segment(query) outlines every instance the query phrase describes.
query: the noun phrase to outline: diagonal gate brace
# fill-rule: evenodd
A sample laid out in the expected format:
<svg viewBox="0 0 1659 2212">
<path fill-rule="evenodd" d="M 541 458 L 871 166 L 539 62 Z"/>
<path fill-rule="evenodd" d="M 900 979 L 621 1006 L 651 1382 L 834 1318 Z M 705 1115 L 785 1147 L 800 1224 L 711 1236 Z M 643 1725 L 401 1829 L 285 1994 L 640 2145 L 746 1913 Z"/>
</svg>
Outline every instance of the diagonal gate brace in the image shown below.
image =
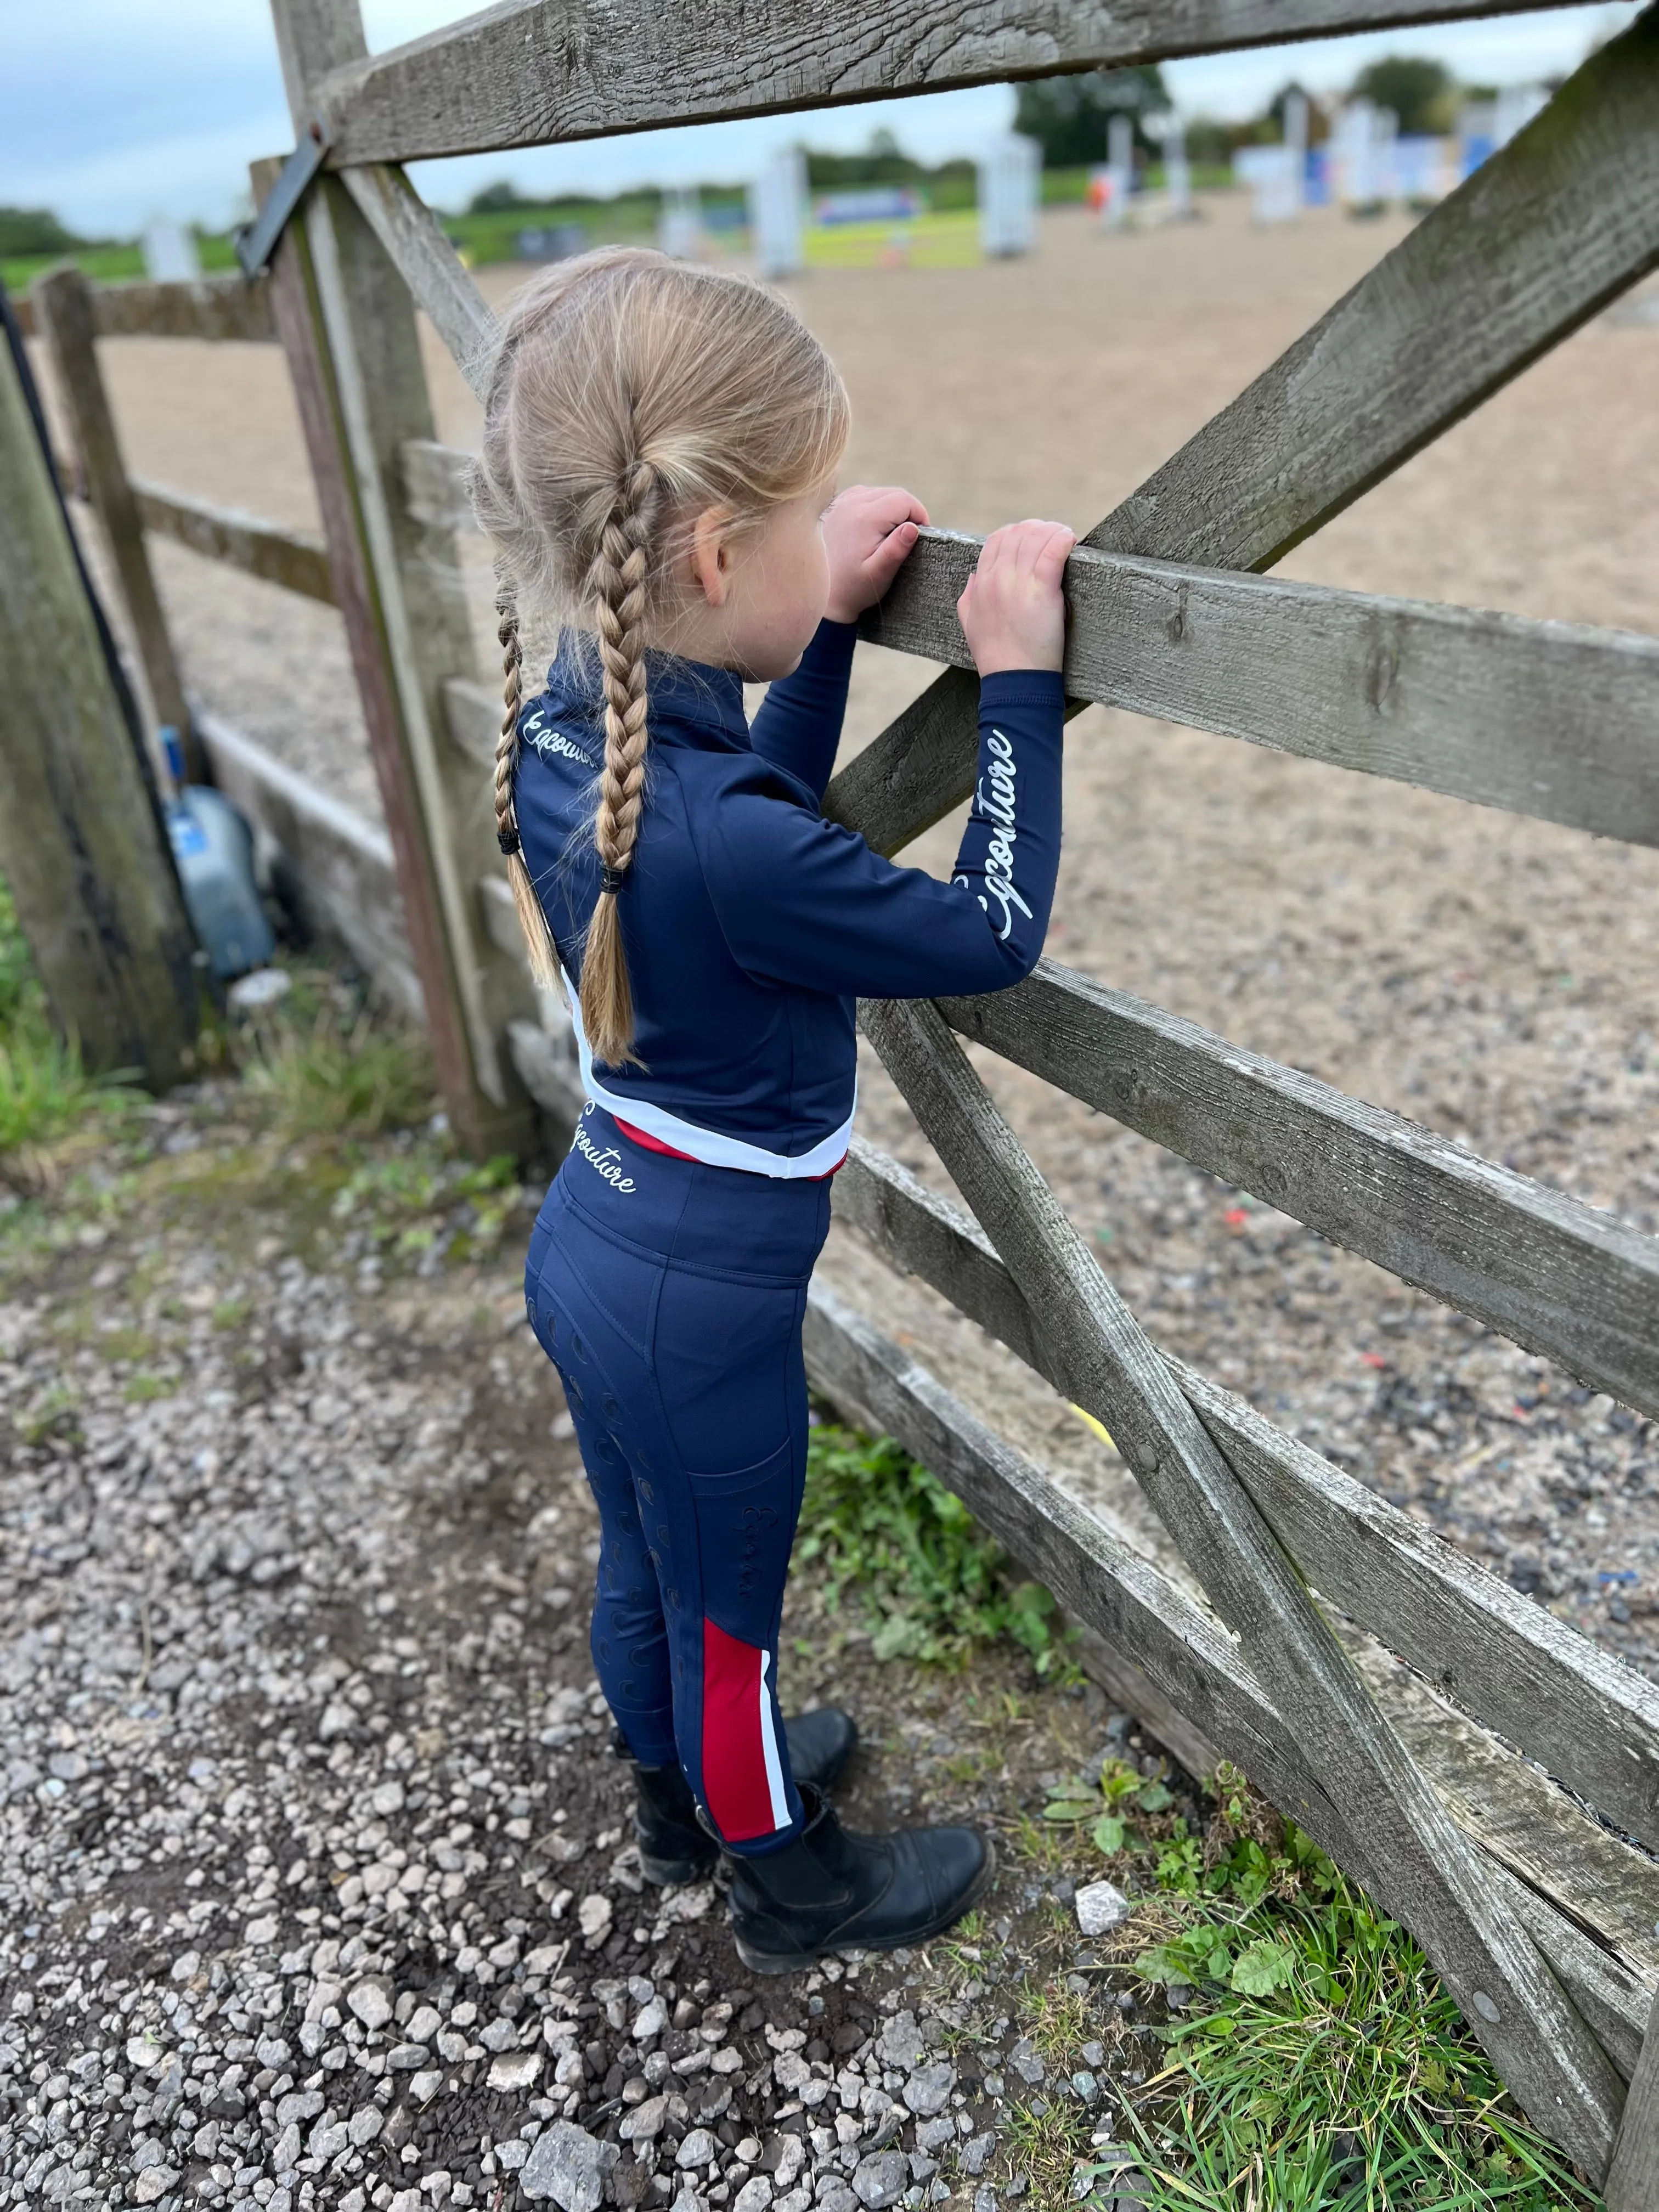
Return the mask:
<svg viewBox="0 0 1659 2212">
<path fill-rule="evenodd" d="M 1354 1873 L 1422 1942 L 1475 2033 L 1529 2115 L 1596 2177 L 1606 2174 L 1625 2099 L 1623 2081 L 1516 1916 L 1487 1883 L 1438 1796 L 1370 1697 L 1287 1553 L 995 1107 L 938 1009 L 929 1003 L 864 1002 L 860 1019 L 884 1062 L 1044 1328 L 1064 1349 L 1070 1371 L 1090 1379 L 1078 1401 L 1103 1420 L 1305 1755 L 1309 1770 L 1360 1850 Z"/>
</svg>

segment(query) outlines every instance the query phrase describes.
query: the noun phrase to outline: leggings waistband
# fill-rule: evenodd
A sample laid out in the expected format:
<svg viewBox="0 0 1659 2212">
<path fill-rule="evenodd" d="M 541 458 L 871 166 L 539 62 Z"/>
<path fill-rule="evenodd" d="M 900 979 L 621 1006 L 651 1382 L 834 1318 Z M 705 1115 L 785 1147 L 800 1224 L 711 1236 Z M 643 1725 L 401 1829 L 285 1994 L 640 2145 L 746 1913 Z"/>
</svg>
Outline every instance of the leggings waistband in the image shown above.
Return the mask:
<svg viewBox="0 0 1659 2212">
<path fill-rule="evenodd" d="M 828 1180 L 778 1181 L 651 1150 L 630 1139 L 607 1110 L 590 1102 L 584 1110 L 570 1151 L 549 1194 L 549 1206 L 558 1194 L 606 1236 L 682 1267 L 799 1282 L 808 1278 L 828 1232 L 830 1184 Z"/>
</svg>

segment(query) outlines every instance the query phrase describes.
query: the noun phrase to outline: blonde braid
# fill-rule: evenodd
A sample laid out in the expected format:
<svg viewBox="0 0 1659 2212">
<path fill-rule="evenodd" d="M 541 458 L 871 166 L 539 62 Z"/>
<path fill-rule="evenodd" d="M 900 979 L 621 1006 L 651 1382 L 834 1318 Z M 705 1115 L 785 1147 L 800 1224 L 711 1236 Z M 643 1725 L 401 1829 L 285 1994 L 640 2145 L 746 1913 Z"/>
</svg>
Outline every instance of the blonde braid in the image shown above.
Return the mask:
<svg viewBox="0 0 1659 2212">
<path fill-rule="evenodd" d="M 498 843 L 507 861 L 508 878 L 532 974 L 538 985 L 549 991 L 556 986 L 559 973 L 557 957 L 545 916 L 521 850 L 514 793 L 514 779 L 519 751 L 519 721 L 522 701 L 522 649 L 519 634 L 515 587 L 505 571 L 498 568 L 498 637 L 503 657 L 503 719 L 496 745 L 494 776 L 494 798 Z"/>
<path fill-rule="evenodd" d="M 634 1007 L 616 899 L 633 860 L 644 796 L 647 707 L 645 644 L 652 538 L 661 499 L 657 472 L 648 461 L 635 461 L 601 535 L 588 580 L 599 639 L 605 700 L 605 742 L 594 838 L 602 868 L 600 892 L 585 941 L 580 989 L 582 1021 L 593 1057 L 616 1067 L 634 1062 Z"/>
</svg>

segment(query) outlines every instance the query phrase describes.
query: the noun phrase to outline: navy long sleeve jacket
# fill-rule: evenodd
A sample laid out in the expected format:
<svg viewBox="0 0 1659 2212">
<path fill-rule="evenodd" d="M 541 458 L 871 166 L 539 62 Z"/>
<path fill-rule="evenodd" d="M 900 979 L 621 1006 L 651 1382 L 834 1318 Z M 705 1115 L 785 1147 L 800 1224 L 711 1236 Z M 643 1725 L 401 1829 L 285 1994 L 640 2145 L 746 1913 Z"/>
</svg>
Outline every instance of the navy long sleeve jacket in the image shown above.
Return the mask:
<svg viewBox="0 0 1659 2212">
<path fill-rule="evenodd" d="M 1061 682 L 1048 671 L 998 674 L 982 680 L 977 792 L 949 883 L 889 861 L 819 811 L 841 734 L 856 629 L 825 621 L 793 675 L 773 684 L 750 730 L 736 674 L 659 655 L 650 667 L 647 798 L 634 860 L 617 904 L 635 1009 L 637 1066 L 595 1067 L 577 1029 L 588 1097 L 659 1142 L 710 1163 L 787 1178 L 824 1174 L 844 1156 L 856 1094 L 855 1000 L 860 997 L 930 997 L 997 990 L 1023 979 L 1036 962 L 1048 926 L 1060 843 Z M 584 933 L 597 899 L 599 870 L 591 831 L 604 726 L 589 657 L 567 641 L 541 694 L 523 710 L 514 794 L 524 853 L 568 981 L 579 979 Z"/>
</svg>

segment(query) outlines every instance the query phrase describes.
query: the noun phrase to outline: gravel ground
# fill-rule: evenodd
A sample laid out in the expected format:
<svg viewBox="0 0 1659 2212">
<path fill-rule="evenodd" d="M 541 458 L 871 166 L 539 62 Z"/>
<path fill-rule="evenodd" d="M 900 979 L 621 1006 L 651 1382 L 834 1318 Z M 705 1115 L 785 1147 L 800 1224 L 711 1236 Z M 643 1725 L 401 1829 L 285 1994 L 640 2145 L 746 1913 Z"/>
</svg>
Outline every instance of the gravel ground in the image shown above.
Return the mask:
<svg viewBox="0 0 1659 2212">
<path fill-rule="evenodd" d="M 1092 1687 L 1042 1688 L 1021 1655 L 992 1650 L 965 1675 L 872 1662 L 867 1634 L 825 1623 L 809 1575 L 793 1592 L 786 1632 L 786 1689 L 797 1706 L 836 1696 L 860 1713 L 867 1741 L 843 1794 L 848 1819 L 878 1827 L 910 1815 L 988 1818 L 1004 1834 L 1003 1873 L 969 1942 L 754 1984 L 735 1958 L 717 1883 L 663 1893 L 642 1885 L 586 1643 L 585 1586 L 599 1543 L 556 1378 L 521 1322 L 520 1213 L 493 1258 L 445 1262 L 452 1221 L 392 1252 L 343 1216 L 313 1159 L 248 1145 L 231 1092 L 157 1109 L 148 1158 L 93 1166 L 43 1207 L 10 1205 L 0 1226 L 1 1734 L 6 1760 L 0 1858 L 0 2187 L 15 2204 L 394 2208 L 555 2203 L 592 2212 L 599 2175 L 614 2204 L 836 2212 L 951 2203 L 982 2212 L 1026 2187 L 996 2138 L 1006 2073 L 1030 2099 L 1044 2075 L 1025 1990 L 1076 1982 L 1062 2096 L 1075 2148 L 1113 2140 L 1115 2076 L 1144 2075 L 1133 2019 L 1079 1942 L 1065 1870 L 1022 1848 L 1018 1809 L 1085 1757 L 1123 1748 L 1164 1766 Z"/>
</svg>

